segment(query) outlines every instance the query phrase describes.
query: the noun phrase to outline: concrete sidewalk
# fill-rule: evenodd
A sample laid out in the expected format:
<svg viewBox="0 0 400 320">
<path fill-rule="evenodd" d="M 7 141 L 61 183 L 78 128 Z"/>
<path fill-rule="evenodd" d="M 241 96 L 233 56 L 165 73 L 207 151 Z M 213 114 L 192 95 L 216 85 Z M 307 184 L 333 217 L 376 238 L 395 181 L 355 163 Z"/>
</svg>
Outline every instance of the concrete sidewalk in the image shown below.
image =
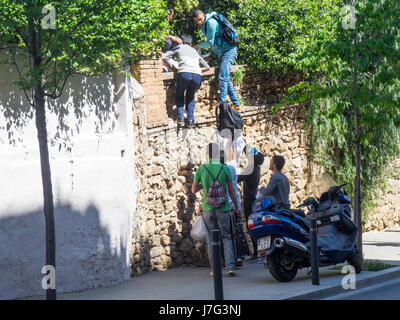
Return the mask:
<svg viewBox="0 0 400 320">
<path fill-rule="evenodd" d="M 163 272 L 152 272 L 132 279 L 119 285 L 94 289 L 81 292 L 58 294 L 58 299 L 63 300 L 77 299 L 81 300 L 104 299 L 162 300 L 214 300 L 213 278 L 209 276 L 210 268 L 187 266 L 177 268 L 173 268 Z M 223 276 L 224 298 L 228 300 L 266 300 L 287 299 L 319 299 L 331 294 L 337 294 L 344 290 L 340 287 L 344 276 L 340 270 L 331 270 L 332 267 L 325 267 L 320 269 L 320 286 L 313 286 L 311 282 L 311 276 L 307 274 L 307 269 L 300 270 L 293 281 L 286 283 L 280 283 L 273 278 L 263 264 L 253 261 L 245 263 L 242 268 L 238 269 L 237 277 Z M 386 281 L 395 277 L 400 277 L 400 232 L 370 232 L 363 234 L 364 248 L 364 258 L 369 259 L 376 259 L 383 260 L 388 263 L 399 265 L 398 267 L 376 272 L 363 272 L 356 276 L 357 284 L 364 286 L 376 281 Z M 42 299 L 45 297 L 37 297 L 34 299 Z"/>
<path fill-rule="evenodd" d="M 381 232 L 376 231 L 364 233 L 363 236 L 363 242 L 364 256 L 366 259 L 383 260 L 387 263 L 396 265 L 400 265 L 400 229 L 395 231 L 391 231 Z"/>
</svg>

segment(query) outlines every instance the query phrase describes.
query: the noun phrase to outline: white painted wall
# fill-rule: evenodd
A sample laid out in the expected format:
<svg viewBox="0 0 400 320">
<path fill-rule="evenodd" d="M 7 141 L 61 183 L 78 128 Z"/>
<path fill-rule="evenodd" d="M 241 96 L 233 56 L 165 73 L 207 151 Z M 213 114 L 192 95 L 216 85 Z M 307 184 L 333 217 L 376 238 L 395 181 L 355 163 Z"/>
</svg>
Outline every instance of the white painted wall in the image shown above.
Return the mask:
<svg viewBox="0 0 400 320">
<path fill-rule="evenodd" d="M 132 109 L 127 72 L 123 71 L 97 77 L 75 77 L 68 83 L 65 93 L 56 103 L 48 104 L 48 122 L 50 154 L 55 210 L 56 238 L 56 285 L 59 292 L 73 291 L 122 282 L 130 277 L 130 255 L 132 215 L 135 209 L 137 187 L 134 178 L 134 141 L 132 123 Z M 34 118 L 26 115 L 29 107 L 23 95 L 11 83 L 16 78 L 16 71 L 0 64 L 0 299 L 9 299 L 46 294 L 41 285 L 42 277 L 41 270 L 45 262 L 45 232 L 39 152 Z"/>
</svg>

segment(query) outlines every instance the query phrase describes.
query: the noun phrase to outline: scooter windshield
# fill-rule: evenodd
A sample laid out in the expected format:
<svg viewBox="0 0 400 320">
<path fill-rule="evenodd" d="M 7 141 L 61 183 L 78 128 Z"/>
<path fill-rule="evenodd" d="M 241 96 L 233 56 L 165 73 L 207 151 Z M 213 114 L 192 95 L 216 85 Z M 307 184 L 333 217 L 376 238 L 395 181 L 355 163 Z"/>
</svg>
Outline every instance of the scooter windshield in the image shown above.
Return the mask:
<svg viewBox="0 0 400 320">
<path fill-rule="evenodd" d="M 339 186 L 338 185 L 334 179 L 327 173 L 324 173 L 319 175 L 312 178 L 311 187 L 311 191 L 315 197 L 319 199 L 324 192 L 328 191 L 331 187 L 335 186 Z"/>
</svg>

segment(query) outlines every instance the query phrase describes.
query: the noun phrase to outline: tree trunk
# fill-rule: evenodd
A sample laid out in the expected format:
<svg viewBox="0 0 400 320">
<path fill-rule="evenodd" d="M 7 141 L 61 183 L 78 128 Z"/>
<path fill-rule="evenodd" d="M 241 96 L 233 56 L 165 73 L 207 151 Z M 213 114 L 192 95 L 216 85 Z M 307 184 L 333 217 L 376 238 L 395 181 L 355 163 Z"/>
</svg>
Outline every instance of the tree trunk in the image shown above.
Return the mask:
<svg viewBox="0 0 400 320">
<path fill-rule="evenodd" d="M 356 140 L 355 144 L 356 152 L 356 175 L 355 179 L 354 200 L 354 207 L 356 222 L 359 232 L 358 231 L 357 248 L 358 250 L 357 255 L 362 263 L 363 258 L 362 235 L 362 219 L 361 196 L 361 153 L 360 138 L 359 115 L 359 109 L 360 108 L 356 107 L 355 112 L 355 120 Z"/>
<path fill-rule="evenodd" d="M 46 264 L 56 268 L 56 259 L 55 255 L 56 251 L 55 244 L 55 233 L 54 210 L 51 175 L 49 155 L 47 140 L 46 118 L 45 109 L 45 103 L 43 90 L 41 86 L 37 86 L 35 92 L 36 126 L 38 133 L 41 169 L 43 191 L 46 241 Z M 46 289 L 46 296 L 47 300 L 56 300 L 56 289 Z"/>
<path fill-rule="evenodd" d="M 45 109 L 45 97 L 43 87 L 43 83 L 41 71 L 42 61 L 42 51 L 41 32 L 40 19 L 34 19 L 32 15 L 28 20 L 29 36 L 29 41 L 31 50 L 31 54 L 34 73 L 33 79 L 36 84 L 34 91 L 34 101 L 36 126 L 38 134 L 39 147 L 41 170 L 44 204 L 45 229 L 46 241 L 46 266 L 52 266 L 56 271 L 56 256 L 55 233 L 54 210 L 51 175 L 49 155 L 47 139 L 46 116 Z M 56 289 L 47 288 L 46 295 L 47 300 L 56 300 Z M 35 9 L 33 3 L 29 3 L 28 10 Z"/>
<path fill-rule="evenodd" d="M 358 229 L 357 249 L 357 255 L 362 263 L 363 258 L 362 237 L 362 221 L 361 198 L 361 151 L 360 140 L 361 136 L 359 120 L 360 120 L 360 114 L 358 105 L 353 100 L 352 102 L 355 115 L 354 119 L 355 123 L 355 153 L 356 171 L 354 193 L 354 203 L 355 221 L 357 225 Z M 358 81 L 357 64 L 356 62 L 358 57 L 357 52 L 357 42 L 358 40 L 357 31 L 355 28 L 354 45 L 353 70 L 353 93 L 356 94 L 358 90 Z M 355 0 L 352 4 L 355 5 Z"/>
</svg>

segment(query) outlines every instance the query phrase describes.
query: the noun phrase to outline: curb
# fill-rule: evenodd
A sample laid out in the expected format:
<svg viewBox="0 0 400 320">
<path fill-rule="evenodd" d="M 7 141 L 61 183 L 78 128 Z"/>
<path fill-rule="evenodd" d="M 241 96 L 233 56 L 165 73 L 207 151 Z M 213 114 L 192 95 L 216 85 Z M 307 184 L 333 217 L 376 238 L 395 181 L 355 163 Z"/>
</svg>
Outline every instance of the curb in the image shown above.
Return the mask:
<svg viewBox="0 0 400 320">
<path fill-rule="evenodd" d="M 365 278 L 356 280 L 356 290 L 350 290 L 354 292 L 358 289 L 360 289 L 375 285 L 386 281 L 391 280 L 396 277 L 400 277 L 400 266 L 394 267 L 384 270 L 376 272 L 370 271 L 374 273 L 369 275 Z M 341 284 L 306 293 L 298 295 L 283 299 L 284 300 L 319 300 L 344 293 L 349 291 L 342 288 Z"/>
</svg>

